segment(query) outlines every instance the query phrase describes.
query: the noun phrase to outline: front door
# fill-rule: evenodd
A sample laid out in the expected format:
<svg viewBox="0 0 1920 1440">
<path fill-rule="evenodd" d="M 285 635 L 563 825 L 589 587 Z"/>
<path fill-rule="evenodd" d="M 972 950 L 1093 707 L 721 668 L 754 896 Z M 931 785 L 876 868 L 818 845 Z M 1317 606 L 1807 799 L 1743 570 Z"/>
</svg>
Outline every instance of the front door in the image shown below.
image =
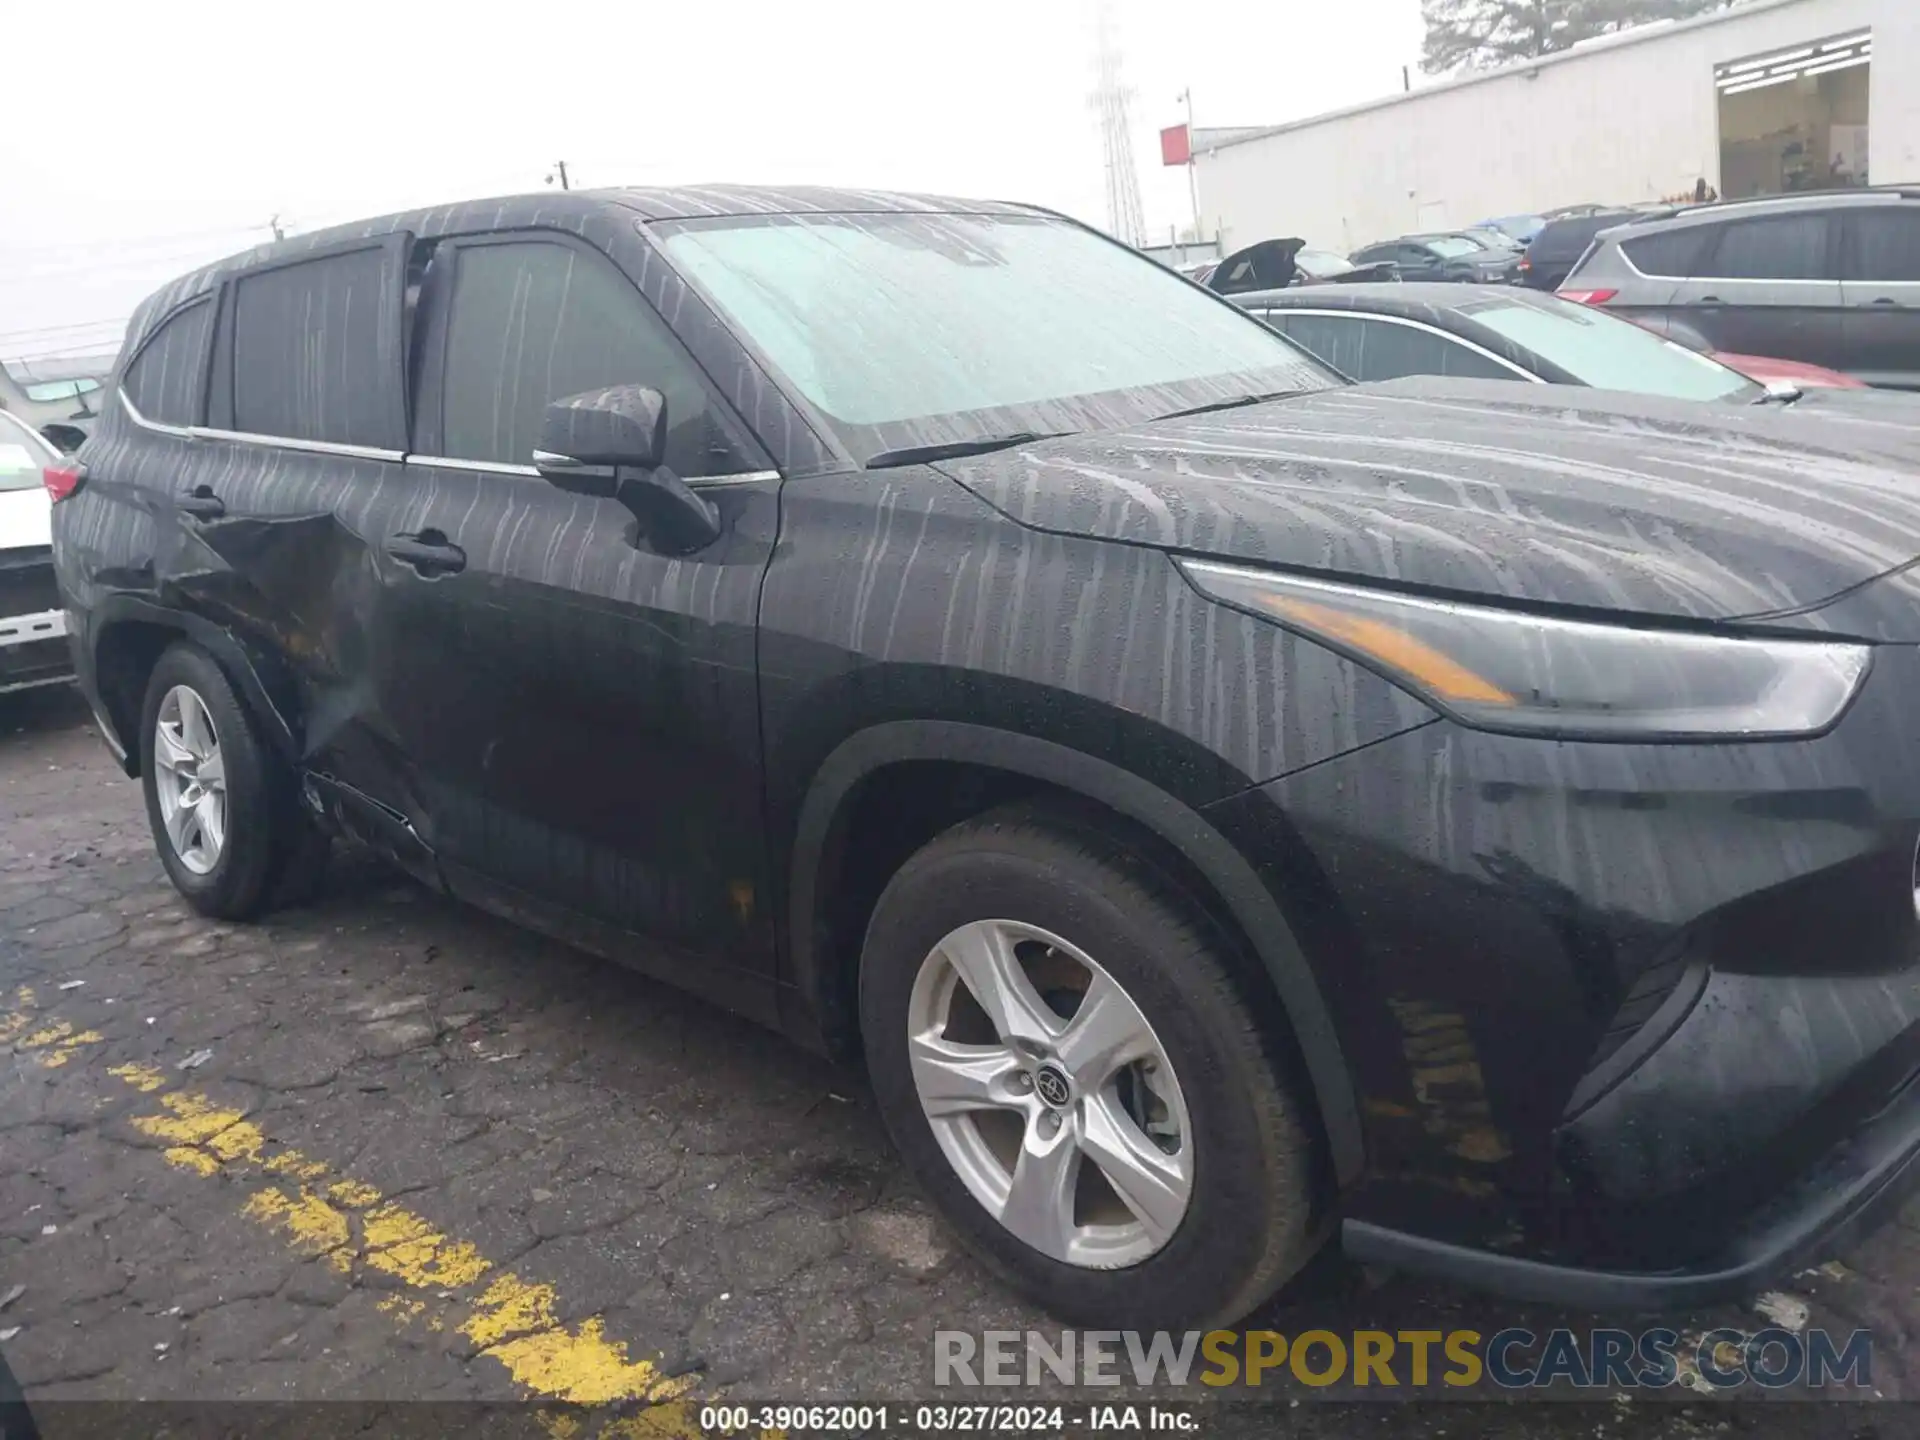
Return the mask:
<svg viewBox="0 0 1920 1440">
<path fill-rule="evenodd" d="M 1889 205 L 1850 209 L 1847 214 L 1842 290 L 1845 304 L 1843 353 L 1839 367 L 1871 384 L 1920 389 L 1920 204 L 1905 200 Z"/>
<path fill-rule="evenodd" d="M 644 935 L 681 958 L 698 957 L 709 980 L 735 967 L 770 977 L 773 927 L 762 809 L 755 633 L 760 587 L 776 536 L 778 477 L 645 299 L 604 255 L 557 233 L 522 232 L 440 244 L 423 280 L 414 450 L 386 561 L 400 621 L 384 642 L 410 669 L 394 701 L 433 816 L 435 847 L 452 888 L 605 950 Z M 695 555 L 668 555 L 620 503 L 562 492 L 541 479 L 530 464 L 548 401 L 615 384 L 649 384 L 667 397 L 670 466 L 720 508 L 724 534 Z"/>
</svg>

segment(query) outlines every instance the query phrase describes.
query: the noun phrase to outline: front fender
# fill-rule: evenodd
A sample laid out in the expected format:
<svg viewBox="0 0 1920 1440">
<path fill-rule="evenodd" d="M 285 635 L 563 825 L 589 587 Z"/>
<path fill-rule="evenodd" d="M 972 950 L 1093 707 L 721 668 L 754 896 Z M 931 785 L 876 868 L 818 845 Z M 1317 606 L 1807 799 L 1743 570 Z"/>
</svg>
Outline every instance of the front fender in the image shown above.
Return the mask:
<svg viewBox="0 0 1920 1440">
<path fill-rule="evenodd" d="M 818 911 L 821 862 L 850 795 L 862 780 L 889 765 L 917 761 L 962 763 L 1032 778 L 1079 794 L 1135 821 L 1184 853 L 1213 886 L 1263 966 L 1285 1010 L 1307 1072 L 1337 1182 L 1343 1186 L 1359 1176 L 1365 1158 L 1357 1095 L 1329 1006 L 1297 938 L 1268 889 L 1245 858 L 1197 811 L 1141 777 L 1097 757 L 1039 738 L 951 720 L 904 720 L 874 725 L 841 742 L 817 769 L 799 810 L 789 875 L 789 949 L 795 983 L 810 1003 L 821 1006 L 832 990 L 827 958 L 819 953 L 813 920 Z"/>
</svg>

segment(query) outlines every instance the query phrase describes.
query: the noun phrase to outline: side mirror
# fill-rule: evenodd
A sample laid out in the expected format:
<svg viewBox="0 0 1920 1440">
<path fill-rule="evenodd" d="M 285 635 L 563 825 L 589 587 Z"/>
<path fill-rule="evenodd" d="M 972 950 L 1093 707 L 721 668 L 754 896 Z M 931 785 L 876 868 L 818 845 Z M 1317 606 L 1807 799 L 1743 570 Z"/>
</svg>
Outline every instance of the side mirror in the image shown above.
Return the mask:
<svg viewBox="0 0 1920 1440">
<path fill-rule="evenodd" d="M 544 414 L 540 442 L 531 458 L 544 479 L 567 492 L 619 500 L 662 547 L 682 553 L 703 548 L 721 533 L 717 509 L 696 494 L 664 465 L 667 431 L 667 405 L 663 394 L 649 387 L 629 384 L 575 395 L 551 402 Z"/>
</svg>

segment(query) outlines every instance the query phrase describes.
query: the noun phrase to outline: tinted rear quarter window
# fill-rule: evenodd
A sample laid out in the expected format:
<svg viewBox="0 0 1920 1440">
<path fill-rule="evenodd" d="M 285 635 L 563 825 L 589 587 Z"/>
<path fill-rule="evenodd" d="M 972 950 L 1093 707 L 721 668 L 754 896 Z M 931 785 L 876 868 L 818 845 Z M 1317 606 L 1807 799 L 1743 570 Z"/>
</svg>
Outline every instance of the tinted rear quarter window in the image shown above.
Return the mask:
<svg viewBox="0 0 1920 1440">
<path fill-rule="evenodd" d="M 1695 226 L 1651 233 L 1623 241 L 1620 247 L 1635 268 L 1648 277 L 1683 279 L 1693 274 L 1697 257 L 1711 236 L 1709 229 Z"/>
<path fill-rule="evenodd" d="M 330 443 L 399 448 L 395 425 L 398 376 L 389 365 L 383 330 L 393 324 L 397 295 L 391 294 L 384 251 L 369 249 L 304 261 L 244 276 L 237 282 L 233 304 L 233 428 L 248 433 Z"/>
<path fill-rule="evenodd" d="M 1799 214 L 1733 221 L 1722 226 L 1714 249 L 1701 266 L 1700 273 L 1715 278 L 1763 280 L 1808 280 L 1837 279 L 1828 262 L 1828 219 L 1822 214 Z"/>
<path fill-rule="evenodd" d="M 215 308 L 210 297 L 172 314 L 139 350 L 121 380 L 127 397 L 144 418 L 165 424 L 184 426 L 199 423 L 207 348 Z"/>
<path fill-rule="evenodd" d="M 1849 216 L 1851 237 L 1846 278 L 1861 281 L 1920 283 L 1920 207 L 1888 207 L 1856 211 Z"/>
<path fill-rule="evenodd" d="M 462 247 L 457 254 L 447 334 L 441 447 L 446 457 L 518 465 L 530 464 L 547 406 L 554 399 L 617 385 L 640 384 L 659 390 L 666 398 L 669 427 L 666 464 L 681 476 L 717 476 L 753 468 L 716 416 L 695 366 L 631 283 L 607 261 L 556 241 L 516 241 Z"/>
</svg>

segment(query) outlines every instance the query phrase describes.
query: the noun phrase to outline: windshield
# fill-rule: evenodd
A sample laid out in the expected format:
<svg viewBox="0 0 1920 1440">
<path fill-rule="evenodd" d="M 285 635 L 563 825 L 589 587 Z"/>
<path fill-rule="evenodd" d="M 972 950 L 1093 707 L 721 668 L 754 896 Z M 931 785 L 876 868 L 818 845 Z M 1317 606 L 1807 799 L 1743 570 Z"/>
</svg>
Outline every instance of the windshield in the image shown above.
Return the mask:
<svg viewBox="0 0 1920 1440">
<path fill-rule="evenodd" d="M 74 398 L 98 390 L 100 382 L 90 377 L 25 384 L 23 388 L 28 399 L 35 402 L 45 403 Z"/>
<path fill-rule="evenodd" d="M 4 412 L 0 412 L 0 491 L 13 491 L 40 487 L 43 483 L 42 469 L 60 462 L 58 453 L 30 428 Z"/>
<path fill-rule="evenodd" d="M 1473 302 L 1459 307 L 1460 313 L 1511 341 L 1533 351 L 1588 386 L 1695 400 L 1753 398 L 1762 388 L 1718 362 L 1665 339 L 1636 324 L 1585 306 L 1542 295 L 1519 301 L 1500 299 Z"/>
<path fill-rule="evenodd" d="M 728 217 L 660 226 L 666 253 L 802 396 L 836 425 L 846 446 L 862 458 L 894 447 L 968 441 L 998 435 L 1116 428 L 1237 395 L 1324 389 L 1339 379 L 1258 321 L 1144 257 L 1064 220 L 1023 214 L 880 214 Z"/>
<path fill-rule="evenodd" d="M 1312 278 L 1325 278 L 1343 273 L 1355 267 L 1348 260 L 1334 253 L 1304 248 L 1295 255 L 1295 264 L 1303 272 Z"/>
<path fill-rule="evenodd" d="M 1427 248 L 1445 258 L 1456 258 L 1474 253 L 1483 247 L 1475 242 L 1460 236 L 1439 236 L 1420 242 Z"/>
<path fill-rule="evenodd" d="M 1515 216 L 1495 219 L 1489 222 L 1491 226 L 1514 239 L 1524 241 L 1541 229 L 1543 221 L 1537 216 Z"/>
</svg>

